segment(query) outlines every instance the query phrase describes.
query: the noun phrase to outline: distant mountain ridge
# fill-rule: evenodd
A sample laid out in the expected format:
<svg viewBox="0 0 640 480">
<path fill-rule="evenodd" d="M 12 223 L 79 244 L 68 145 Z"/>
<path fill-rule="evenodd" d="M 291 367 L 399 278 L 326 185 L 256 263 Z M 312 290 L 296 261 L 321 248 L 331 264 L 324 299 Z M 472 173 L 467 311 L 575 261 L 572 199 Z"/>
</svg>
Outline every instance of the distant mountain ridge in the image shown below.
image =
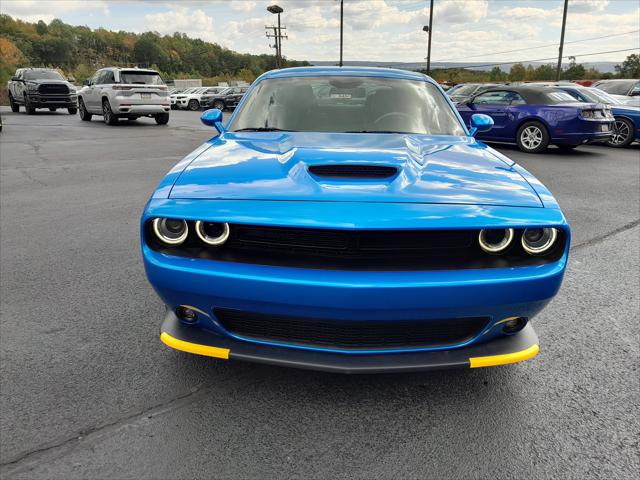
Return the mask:
<svg viewBox="0 0 640 480">
<path fill-rule="evenodd" d="M 417 70 L 426 68 L 426 62 L 418 62 L 414 63 L 408 62 L 397 62 L 359 61 L 343 61 L 344 65 L 349 66 L 365 66 L 395 68 L 407 70 Z M 458 68 L 463 67 L 472 70 L 490 71 L 493 66 L 484 66 L 492 62 L 458 63 L 453 62 L 447 63 L 436 62 L 431 64 L 431 69 L 450 68 Z M 615 73 L 615 66 L 622 62 L 578 62 L 586 68 L 584 69 L 594 68 L 598 70 L 602 73 Z M 496 65 L 502 70 L 508 73 L 513 65 L 517 63 L 522 63 L 525 67 L 530 64 L 535 68 L 541 65 L 548 64 L 554 64 L 554 62 L 515 62 L 502 65 Z M 312 65 L 323 66 L 337 65 L 337 61 L 309 61 Z M 565 67 L 569 63 L 563 63 Z"/>
</svg>

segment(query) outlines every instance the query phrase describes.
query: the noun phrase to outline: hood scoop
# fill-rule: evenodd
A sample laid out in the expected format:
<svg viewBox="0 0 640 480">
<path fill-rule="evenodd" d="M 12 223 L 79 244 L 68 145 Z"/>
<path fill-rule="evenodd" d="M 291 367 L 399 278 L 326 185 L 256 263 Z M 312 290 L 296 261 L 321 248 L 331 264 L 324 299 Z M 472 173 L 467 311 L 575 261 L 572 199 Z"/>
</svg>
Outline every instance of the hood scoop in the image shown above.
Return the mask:
<svg viewBox="0 0 640 480">
<path fill-rule="evenodd" d="M 339 179 L 362 179 L 366 180 L 377 179 L 385 179 L 395 176 L 398 172 L 397 167 L 362 164 L 328 164 L 326 165 L 315 165 L 308 168 L 309 172 L 313 175 L 320 178 Z"/>
</svg>

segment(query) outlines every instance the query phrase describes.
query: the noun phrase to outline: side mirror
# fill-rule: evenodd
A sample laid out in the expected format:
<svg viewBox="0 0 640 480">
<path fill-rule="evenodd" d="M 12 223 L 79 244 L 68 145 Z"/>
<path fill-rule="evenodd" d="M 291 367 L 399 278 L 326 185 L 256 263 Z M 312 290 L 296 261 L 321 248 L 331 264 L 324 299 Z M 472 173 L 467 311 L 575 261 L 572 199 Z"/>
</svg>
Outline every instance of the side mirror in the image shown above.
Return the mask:
<svg viewBox="0 0 640 480">
<path fill-rule="evenodd" d="M 471 116 L 470 122 L 471 126 L 470 133 L 471 136 L 475 136 L 476 133 L 489 131 L 493 127 L 494 123 L 493 119 L 489 116 L 484 114 L 475 114 Z"/>
<path fill-rule="evenodd" d="M 209 109 L 202 113 L 201 118 L 200 116 L 201 121 L 204 125 L 211 126 L 215 127 L 219 134 L 224 133 L 225 129 L 222 123 L 223 114 L 221 110 L 217 109 Z"/>
<path fill-rule="evenodd" d="M 19 81 L 18 77 L 14 76 L 12 76 L 10 80 L 13 81 Z"/>
<path fill-rule="evenodd" d="M 83 83 L 84 86 L 89 86 L 91 85 L 91 81 L 89 80 L 84 80 Z"/>
</svg>

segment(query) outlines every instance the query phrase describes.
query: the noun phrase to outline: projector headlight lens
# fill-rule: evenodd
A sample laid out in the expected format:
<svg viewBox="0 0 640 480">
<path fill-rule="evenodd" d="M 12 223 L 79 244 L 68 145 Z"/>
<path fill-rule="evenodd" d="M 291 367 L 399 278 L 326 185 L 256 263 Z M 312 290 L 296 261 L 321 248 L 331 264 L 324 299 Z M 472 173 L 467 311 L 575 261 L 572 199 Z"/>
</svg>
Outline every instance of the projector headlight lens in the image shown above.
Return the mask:
<svg viewBox="0 0 640 480">
<path fill-rule="evenodd" d="M 522 236 L 522 247 L 529 255 L 539 255 L 544 254 L 552 248 L 556 241 L 558 234 L 557 228 L 526 228 Z"/>
<path fill-rule="evenodd" d="M 188 226 L 186 221 L 178 219 L 157 218 L 153 220 L 153 230 L 157 237 L 164 243 L 170 245 L 178 245 L 184 242 L 188 234 Z"/>
<path fill-rule="evenodd" d="M 506 229 L 484 229 L 480 231 L 478 240 L 481 248 L 487 253 L 496 254 L 503 252 L 508 248 L 512 241 L 514 236 L 514 231 L 511 227 Z"/>
<path fill-rule="evenodd" d="M 229 238 L 230 230 L 228 223 L 214 222 L 207 222 L 197 221 L 195 227 L 198 236 L 206 245 L 217 246 L 222 245 Z"/>
</svg>

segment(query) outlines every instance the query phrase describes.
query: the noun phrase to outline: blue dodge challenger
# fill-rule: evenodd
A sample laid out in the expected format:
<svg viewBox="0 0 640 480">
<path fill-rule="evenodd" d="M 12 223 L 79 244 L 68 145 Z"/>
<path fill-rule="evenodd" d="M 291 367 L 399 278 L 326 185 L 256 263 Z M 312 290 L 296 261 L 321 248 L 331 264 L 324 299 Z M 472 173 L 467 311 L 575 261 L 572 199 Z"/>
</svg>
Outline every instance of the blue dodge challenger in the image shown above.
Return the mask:
<svg viewBox="0 0 640 480">
<path fill-rule="evenodd" d="M 419 73 L 377 68 L 311 67 L 268 72 L 255 81 L 226 126 L 218 109 L 203 112 L 202 122 L 215 128 L 218 134 L 184 158 L 163 179 L 146 206 L 141 221 L 142 252 L 148 279 L 167 307 L 160 338 L 170 348 L 207 356 L 349 373 L 410 371 L 450 367 L 481 367 L 520 362 L 536 355 L 540 347 L 530 320 L 558 293 L 569 253 L 570 229 L 554 197 L 536 178 L 508 158 L 474 139 L 474 133 L 492 128 L 492 119 L 484 115 L 471 116 L 469 131 L 452 104 L 433 80 Z"/>
</svg>

